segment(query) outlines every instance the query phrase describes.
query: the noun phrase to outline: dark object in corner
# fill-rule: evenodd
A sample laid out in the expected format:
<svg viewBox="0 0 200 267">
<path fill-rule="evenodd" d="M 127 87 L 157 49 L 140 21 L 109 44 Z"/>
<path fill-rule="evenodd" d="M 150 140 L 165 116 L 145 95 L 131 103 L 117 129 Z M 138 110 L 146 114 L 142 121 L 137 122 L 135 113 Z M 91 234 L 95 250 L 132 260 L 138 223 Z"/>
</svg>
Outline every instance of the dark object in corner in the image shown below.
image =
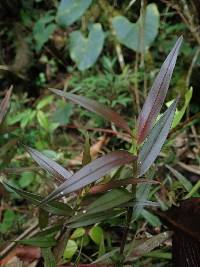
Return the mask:
<svg viewBox="0 0 200 267">
<path fill-rule="evenodd" d="M 167 226 L 174 231 L 172 239 L 172 257 L 173 267 L 200 267 L 200 198 L 194 198 L 186 200 L 181 202 L 179 207 L 173 207 L 166 212 L 162 212 L 158 211 L 156 212 Z"/>
</svg>

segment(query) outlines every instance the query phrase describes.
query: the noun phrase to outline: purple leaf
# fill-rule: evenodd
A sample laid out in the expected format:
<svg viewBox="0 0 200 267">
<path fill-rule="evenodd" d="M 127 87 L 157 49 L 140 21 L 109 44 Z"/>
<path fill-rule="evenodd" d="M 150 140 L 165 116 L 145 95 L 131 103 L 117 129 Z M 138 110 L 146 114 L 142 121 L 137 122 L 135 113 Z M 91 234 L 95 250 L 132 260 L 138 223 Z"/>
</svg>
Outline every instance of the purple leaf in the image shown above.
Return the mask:
<svg viewBox="0 0 200 267">
<path fill-rule="evenodd" d="M 8 91 L 7 91 L 5 96 L 3 100 L 1 101 L 0 106 L 0 124 L 1 124 L 4 118 L 9 107 L 9 103 L 11 94 L 12 92 L 13 86 L 11 86 Z"/>
<path fill-rule="evenodd" d="M 169 86 L 174 67 L 175 67 L 177 56 L 183 39 L 181 35 L 177 41 L 161 67 L 161 68 L 157 76 L 147 97 L 143 107 L 139 115 L 138 120 L 138 127 L 137 140 L 138 144 L 142 143 L 148 134 L 153 125 L 153 124 L 157 117 L 160 111 L 167 93 Z"/>
<path fill-rule="evenodd" d="M 70 100 L 73 102 L 82 106 L 90 111 L 94 112 L 101 116 L 107 120 L 114 123 L 115 124 L 120 128 L 124 129 L 125 131 L 131 135 L 132 135 L 132 133 L 128 125 L 124 119 L 118 114 L 109 108 L 103 105 L 92 99 L 87 98 L 79 95 L 77 95 L 70 93 L 65 92 L 61 90 L 51 88 L 50 90 L 54 93 L 60 96 Z"/>
<path fill-rule="evenodd" d="M 72 176 L 72 173 L 67 170 L 60 165 L 54 161 L 50 159 L 44 155 L 40 152 L 32 148 L 25 146 L 24 146 L 26 150 L 31 156 L 38 164 L 42 168 L 48 172 L 56 179 L 61 183 Z"/>
<path fill-rule="evenodd" d="M 147 139 L 143 145 L 140 152 L 138 156 L 138 162 L 139 176 L 143 175 L 148 170 L 155 160 L 159 154 L 162 147 L 166 139 L 170 129 L 173 119 L 177 104 L 178 100 L 177 98 L 165 112 L 155 125 L 151 131 Z"/>
<path fill-rule="evenodd" d="M 136 158 L 129 153 L 130 152 L 122 151 L 115 151 L 117 152 L 112 152 L 97 159 L 86 165 L 77 172 L 68 180 L 67 180 L 43 200 L 41 204 L 43 204 L 58 198 L 60 198 L 64 195 L 65 195 L 74 191 L 76 191 L 97 180 L 102 177 L 112 169 L 123 165 L 131 162 Z"/>
</svg>

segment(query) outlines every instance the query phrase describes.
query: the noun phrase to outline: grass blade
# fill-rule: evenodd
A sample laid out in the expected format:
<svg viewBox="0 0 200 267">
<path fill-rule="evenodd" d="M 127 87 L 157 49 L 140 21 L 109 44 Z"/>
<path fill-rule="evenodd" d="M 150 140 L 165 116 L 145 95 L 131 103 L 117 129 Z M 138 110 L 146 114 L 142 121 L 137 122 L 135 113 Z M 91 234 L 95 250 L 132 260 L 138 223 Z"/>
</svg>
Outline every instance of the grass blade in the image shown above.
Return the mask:
<svg viewBox="0 0 200 267">
<path fill-rule="evenodd" d="M 153 129 L 151 131 L 146 141 L 143 145 L 139 154 L 138 158 L 138 162 L 139 176 L 140 176 L 146 173 L 146 172 L 150 167 L 153 163 L 159 154 L 160 151 L 166 139 L 170 129 L 173 119 L 177 104 L 178 100 L 177 98 L 165 112 L 155 125 Z"/>
<path fill-rule="evenodd" d="M 160 111 L 167 93 L 172 74 L 175 66 L 178 53 L 183 39 L 182 37 L 183 36 L 179 37 L 173 48 L 169 54 L 161 67 L 161 68 L 157 76 L 147 97 L 143 107 L 139 115 L 138 120 L 138 128 L 137 141 L 139 144 L 142 143 L 148 134 L 153 125 L 153 124 L 157 117 Z"/>
<path fill-rule="evenodd" d="M 101 116 L 105 119 L 113 123 L 120 128 L 124 129 L 125 131 L 131 135 L 132 135 L 132 133 L 128 125 L 124 119 L 118 114 L 116 112 L 105 106 L 92 99 L 87 98 L 82 96 L 70 93 L 65 92 L 61 90 L 51 88 L 50 90 L 54 93 L 69 100 L 70 100 L 75 103 L 80 105 L 85 108 Z"/>
<path fill-rule="evenodd" d="M 51 159 L 50 159 L 44 155 L 40 152 L 32 148 L 25 146 L 24 146 L 26 150 L 31 156 L 38 164 L 39 166 L 48 172 L 56 179 L 60 182 L 62 183 L 65 180 L 72 176 L 72 173 L 67 170 L 63 167 Z"/>
<path fill-rule="evenodd" d="M 97 180 L 102 177 L 112 169 L 123 165 L 132 162 L 135 158 L 129 152 L 123 151 L 116 151 L 103 156 L 86 165 L 73 175 L 71 177 L 69 180 L 67 180 L 43 200 L 41 204 L 43 204 L 55 199 L 59 198 L 63 197 L 62 196 L 82 188 L 91 183 Z"/>
</svg>

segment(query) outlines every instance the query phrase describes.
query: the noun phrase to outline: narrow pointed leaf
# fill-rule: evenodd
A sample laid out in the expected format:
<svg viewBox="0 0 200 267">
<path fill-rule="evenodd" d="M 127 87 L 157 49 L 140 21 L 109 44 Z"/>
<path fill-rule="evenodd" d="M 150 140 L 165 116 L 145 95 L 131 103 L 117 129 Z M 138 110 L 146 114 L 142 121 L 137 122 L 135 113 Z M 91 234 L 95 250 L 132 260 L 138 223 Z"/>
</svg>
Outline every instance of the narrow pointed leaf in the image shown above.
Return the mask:
<svg viewBox="0 0 200 267">
<path fill-rule="evenodd" d="M 162 147 L 166 139 L 170 129 L 173 119 L 177 104 L 178 100 L 177 98 L 165 112 L 155 125 L 153 129 L 151 130 L 149 135 L 146 141 L 143 145 L 139 154 L 138 159 L 139 176 L 140 176 L 146 173 L 146 172 L 150 167 L 153 163 L 159 154 Z"/>
<path fill-rule="evenodd" d="M 119 167 L 125 164 L 132 162 L 135 158 L 129 152 L 123 151 L 116 151 L 103 156 L 86 165 L 73 175 L 72 174 L 71 178 L 67 180 L 62 184 L 48 196 L 44 199 L 41 204 L 47 203 L 48 202 L 57 198 L 61 198 L 62 196 L 72 192 L 76 191 L 97 180 L 102 177 L 114 168 Z"/>
<path fill-rule="evenodd" d="M 77 95 L 70 93 L 65 92 L 57 89 L 51 89 L 53 88 L 49 89 L 54 93 L 71 101 L 82 106 L 90 111 L 94 112 L 109 121 L 114 123 L 114 124 L 120 128 L 124 129 L 125 131 L 131 135 L 132 133 L 128 125 L 124 119 L 118 114 L 116 112 L 105 106 L 92 99 L 87 98 L 79 95 Z"/>
<path fill-rule="evenodd" d="M 5 96 L 3 100 L 1 101 L 0 106 L 0 124 L 1 124 L 4 118 L 9 107 L 10 95 L 11 97 L 12 89 L 13 87 L 11 86 L 8 91 L 7 91 Z"/>
<path fill-rule="evenodd" d="M 161 67 L 161 68 L 157 76 L 147 97 L 143 107 L 139 115 L 138 120 L 138 128 L 137 141 L 139 144 L 142 143 L 148 134 L 154 123 L 160 111 L 167 93 L 172 74 L 176 63 L 176 61 L 180 46 L 182 42 L 182 35 L 177 41 Z"/>
<path fill-rule="evenodd" d="M 121 205 L 131 200 L 134 196 L 126 190 L 124 189 L 114 189 L 110 191 L 101 196 L 86 208 L 86 214 L 91 214 L 108 210 Z"/>
<path fill-rule="evenodd" d="M 67 216 L 72 215 L 73 211 L 71 207 L 66 204 L 62 203 L 63 202 L 52 201 L 47 204 L 42 206 L 41 208 L 50 213 L 57 215 L 63 216 Z M 26 199 L 35 205 L 39 205 L 43 199 L 41 196 L 33 193 L 27 192 L 19 188 L 15 187 L 4 181 L 2 182 L 4 186 L 21 196 L 22 198 Z"/>
<path fill-rule="evenodd" d="M 109 213 L 104 212 L 100 212 L 92 214 L 84 214 L 81 216 L 76 216 L 72 217 L 69 221 L 68 227 L 70 228 L 74 228 L 86 226 L 97 223 L 107 220 L 112 219 L 116 216 L 122 213 L 121 211 L 111 210 L 110 209 Z"/>
<path fill-rule="evenodd" d="M 51 159 L 50 159 L 44 155 L 40 152 L 32 148 L 25 146 L 24 146 L 26 150 L 31 156 L 38 164 L 39 166 L 48 172 L 60 182 L 62 182 L 72 176 L 72 173 L 67 170 L 57 163 Z"/>
<path fill-rule="evenodd" d="M 43 248 L 55 246 L 56 244 L 56 240 L 52 237 L 47 237 L 49 236 L 45 237 L 44 236 L 42 237 L 35 237 L 27 239 L 25 239 L 17 241 L 17 242 L 21 244 L 35 246 Z"/>
</svg>

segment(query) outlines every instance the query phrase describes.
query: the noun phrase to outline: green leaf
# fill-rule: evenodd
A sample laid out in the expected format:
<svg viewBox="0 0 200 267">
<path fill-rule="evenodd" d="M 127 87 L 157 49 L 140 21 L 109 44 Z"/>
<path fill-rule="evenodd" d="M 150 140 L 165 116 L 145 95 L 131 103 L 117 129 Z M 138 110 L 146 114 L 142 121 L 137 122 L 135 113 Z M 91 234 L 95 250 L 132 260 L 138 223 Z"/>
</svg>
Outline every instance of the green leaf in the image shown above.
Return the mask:
<svg viewBox="0 0 200 267">
<path fill-rule="evenodd" d="M 95 226 L 91 228 L 89 232 L 89 235 L 92 240 L 93 240 L 96 245 L 100 246 L 104 239 L 104 234 L 103 229 L 99 226 Z"/>
<path fill-rule="evenodd" d="M 56 261 L 51 249 L 52 248 L 42 248 L 41 250 L 42 256 L 44 259 L 44 267 L 56 267 Z"/>
<path fill-rule="evenodd" d="M 96 200 L 86 208 L 86 212 L 87 214 L 91 214 L 105 211 L 111 209 L 112 209 L 115 207 L 117 207 L 131 200 L 134 196 L 126 190 L 124 189 L 114 189 L 97 198 L 97 200 Z"/>
<path fill-rule="evenodd" d="M 191 191 L 193 186 L 192 183 L 188 180 L 179 172 L 175 169 L 168 165 L 165 166 L 170 170 L 170 171 L 177 179 L 180 183 L 187 191 L 188 192 L 190 192 L 190 189 Z"/>
<path fill-rule="evenodd" d="M 73 111 L 73 104 L 69 103 L 66 104 L 64 101 L 62 101 L 58 103 L 56 110 L 53 116 L 53 120 L 58 123 L 60 124 L 58 125 L 67 125 L 69 122 L 70 116 L 72 115 Z"/>
<path fill-rule="evenodd" d="M 47 96 L 43 98 L 37 103 L 36 108 L 38 110 L 39 110 L 52 103 L 53 101 L 53 96 L 49 95 L 51 96 Z"/>
<path fill-rule="evenodd" d="M 36 47 L 35 47 L 37 52 L 40 51 L 43 46 L 49 39 L 49 38 L 51 35 L 55 30 L 57 26 L 53 23 L 51 22 L 54 20 L 54 16 L 50 14 L 52 13 L 50 12 L 48 12 L 35 23 L 33 30 L 33 37 L 35 41 L 36 45 Z"/>
<path fill-rule="evenodd" d="M 3 234 L 7 233 L 12 227 L 15 219 L 16 219 L 16 217 L 15 213 L 11 210 L 5 210 L 3 214 L 3 219 L 1 224 L 0 222 L 0 232 Z"/>
<path fill-rule="evenodd" d="M 171 129 L 172 128 L 175 128 L 179 123 L 184 115 L 189 104 L 192 97 L 193 92 L 193 88 L 191 87 L 187 92 L 185 95 L 185 102 L 183 106 L 179 111 L 177 108 L 174 116 L 174 119 L 172 125 Z M 169 107 L 173 101 L 174 100 L 170 101 L 166 103 L 167 107 Z"/>
<path fill-rule="evenodd" d="M 120 213 L 121 214 L 119 211 L 112 211 L 112 210 L 108 212 L 110 213 L 101 212 L 93 214 L 79 214 L 71 218 L 68 225 L 70 228 L 74 228 L 86 226 L 101 222 L 102 221 L 108 220 L 116 216 Z"/>
<path fill-rule="evenodd" d="M 42 229 L 48 226 L 49 217 L 49 213 L 43 209 L 40 208 L 39 211 L 39 227 Z"/>
<path fill-rule="evenodd" d="M 47 132 L 49 129 L 49 123 L 48 119 L 43 111 L 39 110 L 37 113 L 37 119 L 41 127 L 44 128 Z"/>
<path fill-rule="evenodd" d="M 67 243 L 67 245 L 64 251 L 63 257 L 65 258 L 63 259 L 71 259 L 76 252 L 78 248 L 78 246 L 74 240 L 70 240 L 70 238 Z"/>
<path fill-rule="evenodd" d="M 74 239 L 84 236 L 86 232 L 84 228 L 80 227 L 76 229 L 72 234 L 70 238 L 73 239 Z"/>
<path fill-rule="evenodd" d="M 103 48 L 104 41 L 105 35 L 102 29 L 102 28 L 101 24 L 97 23 L 92 25 L 89 31 L 89 33 L 88 38 L 85 38 L 80 31 L 75 31 L 70 34 L 70 56 L 72 60 L 76 63 L 79 70 L 85 70 L 92 66 L 95 63 Z"/>
<path fill-rule="evenodd" d="M 33 181 L 35 176 L 33 172 L 26 172 L 22 173 L 22 174 L 19 180 L 19 185 L 21 188 L 25 188 L 29 186 Z"/>
<path fill-rule="evenodd" d="M 18 241 L 16 242 L 21 244 L 35 246 L 43 248 L 51 247 L 56 245 L 56 241 L 52 236 L 48 236 L 44 237 L 46 236 L 38 237 L 40 236 L 31 238 Z"/>
<path fill-rule="evenodd" d="M 66 204 L 60 202 L 54 201 L 53 201 L 46 204 L 41 207 L 41 208 L 49 212 L 50 213 L 62 216 L 69 216 L 73 214 L 73 209 L 72 211 L 71 207 Z M 39 205 L 43 199 L 44 198 L 40 196 L 23 190 L 15 187 L 3 181 L 3 185 L 8 188 L 12 191 L 18 194 L 22 197 L 30 201 L 35 205 Z"/>
<path fill-rule="evenodd" d="M 92 0 L 61 0 L 60 4 L 59 5 L 57 13 L 57 17 L 56 19 L 59 25 L 65 27 L 69 26 L 81 17 L 88 8 L 92 2 Z"/>
<path fill-rule="evenodd" d="M 157 227 L 161 225 L 161 222 L 157 216 L 144 209 L 143 209 L 141 213 L 141 215 L 145 218 L 143 219 L 147 219 L 145 220 L 154 227 Z"/>
<path fill-rule="evenodd" d="M 148 5 L 146 9 L 143 28 L 144 34 L 144 40 L 142 40 L 141 36 L 142 20 L 143 20 L 141 16 L 140 17 L 136 23 L 131 23 L 126 17 L 122 16 L 117 16 L 112 19 L 112 25 L 116 33 L 116 36 L 120 43 L 133 50 L 137 52 L 141 52 L 143 51 L 143 47 L 144 45 L 144 50 L 147 50 L 155 39 L 158 33 L 159 23 L 159 17 L 160 17 L 158 9 L 156 4 L 153 3 Z"/>
</svg>

